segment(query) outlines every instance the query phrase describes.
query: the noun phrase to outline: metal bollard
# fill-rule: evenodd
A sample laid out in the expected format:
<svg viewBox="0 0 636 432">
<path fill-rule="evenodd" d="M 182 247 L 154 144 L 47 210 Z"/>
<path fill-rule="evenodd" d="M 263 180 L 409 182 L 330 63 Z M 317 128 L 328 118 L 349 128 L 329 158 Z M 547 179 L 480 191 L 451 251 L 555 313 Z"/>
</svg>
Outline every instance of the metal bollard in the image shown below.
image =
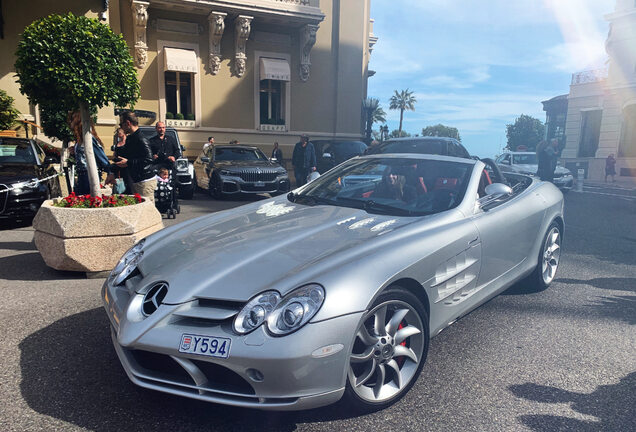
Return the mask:
<svg viewBox="0 0 636 432">
<path fill-rule="evenodd" d="M 583 192 L 583 187 L 585 171 L 584 169 L 578 169 L 577 173 L 576 192 Z"/>
</svg>

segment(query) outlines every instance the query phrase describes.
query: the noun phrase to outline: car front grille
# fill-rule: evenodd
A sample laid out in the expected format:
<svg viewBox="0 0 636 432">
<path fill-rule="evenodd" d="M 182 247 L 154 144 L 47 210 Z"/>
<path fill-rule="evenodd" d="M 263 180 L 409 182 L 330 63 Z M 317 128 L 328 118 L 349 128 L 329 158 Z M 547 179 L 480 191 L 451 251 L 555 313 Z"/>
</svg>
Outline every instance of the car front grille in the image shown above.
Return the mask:
<svg viewBox="0 0 636 432">
<path fill-rule="evenodd" d="M 5 211 L 9 196 L 8 186 L 4 185 L 5 184 L 0 184 L 0 214 L 4 212 Z"/>
<path fill-rule="evenodd" d="M 235 372 L 223 366 L 211 362 L 179 357 L 142 350 L 126 350 L 125 350 L 134 373 L 140 378 L 162 386 L 167 384 L 184 389 L 196 389 L 200 392 L 221 393 L 239 396 L 251 396 L 255 394 L 255 390 L 248 382 Z M 205 383 L 196 384 L 190 373 L 194 371 L 208 379 Z M 190 371 L 189 373 L 179 362 L 186 364 Z"/>
<path fill-rule="evenodd" d="M 236 175 L 244 181 L 249 182 L 269 182 L 274 181 L 279 174 L 276 170 L 266 169 L 249 168 L 248 170 L 247 168 L 240 171 L 236 172 L 235 176 Z"/>
</svg>

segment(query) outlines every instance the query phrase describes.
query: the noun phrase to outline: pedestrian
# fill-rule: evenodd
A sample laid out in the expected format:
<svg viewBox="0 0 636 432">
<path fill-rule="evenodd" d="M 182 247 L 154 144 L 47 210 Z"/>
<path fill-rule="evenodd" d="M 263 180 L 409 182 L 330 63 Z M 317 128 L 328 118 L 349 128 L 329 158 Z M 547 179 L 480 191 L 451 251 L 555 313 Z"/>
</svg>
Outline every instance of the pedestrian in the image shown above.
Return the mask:
<svg viewBox="0 0 636 432">
<path fill-rule="evenodd" d="M 282 150 L 279 148 L 279 144 L 278 142 L 274 142 L 274 147 L 272 151 L 271 158 L 276 160 L 281 166 L 284 166 Z"/>
<path fill-rule="evenodd" d="M 137 117 L 133 112 L 125 111 L 120 114 L 120 126 L 127 135 L 126 144 L 122 149 L 119 161 L 115 162 L 118 167 L 127 168 L 132 182 L 131 187 L 132 192 L 140 195 L 149 200 L 154 201 L 154 191 L 156 188 L 156 181 L 152 172 L 153 159 L 150 144 L 139 129 Z"/>
<path fill-rule="evenodd" d="M 295 145 L 292 157 L 292 163 L 294 167 L 295 178 L 297 187 L 306 184 L 308 175 L 316 170 L 316 158 L 314 146 L 309 140 L 308 136 L 303 134 L 300 138 L 300 141 Z"/>
<path fill-rule="evenodd" d="M 203 153 L 206 154 L 207 154 L 208 149 L 214 146 L 215 142 L 215 140 L 213 136 L 209 136 L 211 137 L 208 137 L 208 141 L 203 145 Z"/>
<path fill-rule="evenodd" d="M 132 192 L 131 186 L 132 182 L 128 173 L 128 169 L 124 167 L 120 167 L 113 163 L 111 166 L 111 174 L 105 183 L 113 183 L 113 193 L 118 194 L 131 194 Z M 115 133 L 116 139 L 116 143 L 113 149 L 113 162 L 119 161 L 121 157 L 121 154 L 126 143 L 126 135 L 122 128 L 117 128 Z"/>
<path fill-rule="evenodd" d="M 547 163 L 546 156 L 544 153 L 544 151 L 547 146 L 547 141 L 543 140 L 537 144 L 536 149 L 537 162 L 538 166 L 536 175 L 543 180 L 545 176 L 546 169 Z"/>
<path fill-rule="evenodd" d="M 616 160 L 614 156 L 614 154 L 610 154 L 606 159 L 605 172 L 605 182 L 607 182 L 608 175 L 612 177 L 612 182 L 616 182 L 615 178 L 616 172 Z"/>
<path fill-rule="evenodd" d="M 175 160 L 180 157 L 181 152 L 174 136 L 166 134 L 166 124 L 160 121 L 155 125 L 156 135 L 149 139 L 153 159 L 157 168 L 164 167 L 169 169 L 173 168 Z"/>
<path fill-rule="evenodd" d="M 78 195 L 91 194 L 88 176 L 87 164 L 83 142 L 82 123 L 80 111 L 75 111 L 69 117 L 69 126 L 75 137 L 76 142 L 75 147 L 75 154 L 77 178 L 74 185 L 74 192 Z M 103 148 L 103 144 L 96 131 L 92 119 L 90 123 L 93 151 L 96 164 L 98 169 L 107 173 L 110 173 L 110 164 Z M 99 180 L 101 183 L 101 175 Z"/>
<path fill-rule="evenodd" d="M 546 167 L 547 171 L 546 174 L 547 180 L 552 182 L 554 179 L 554 173 L 556 169 L 558 158 L 560 154 L 559 144 L 557 139 L 552 139 L 549 145 L 544 149 L 544 153 L 547 155 L 546 160 L 548 163 Z"/>
</svg>

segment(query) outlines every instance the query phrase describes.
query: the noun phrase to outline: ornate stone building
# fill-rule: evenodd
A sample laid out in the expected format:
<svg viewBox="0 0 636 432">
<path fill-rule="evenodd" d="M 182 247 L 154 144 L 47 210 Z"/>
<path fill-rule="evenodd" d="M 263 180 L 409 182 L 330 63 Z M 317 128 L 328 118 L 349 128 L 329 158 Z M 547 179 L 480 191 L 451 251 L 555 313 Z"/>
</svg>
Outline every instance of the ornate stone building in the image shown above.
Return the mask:
<svg viewBox="0 0 636 432">
<path fill-rule="evenodd" d="M 135 61 L 141 86 L 141 97 L 135 108 L 147 116 L 140 119 L 148 125 L 162 119 L 177 128 L 189 156 L 194 157 L 211 134 L 221 143 L 235 139 L 268 150 L 274 141 L 281 142 L 286 158 L 291 156 L 291 147 L 303 132 L 314 138 L 330 138 L 359 139 L 363 134 L 361 106 L 367 92 L 368 63 L 373 44 L 378 40 L 373 34 L 369 0 L 109 0 L 61 1 L 35 0 L 22 3 L 4 0 L 1 4 L 4 20 L 4 38 L 0 40 L 0 54 L 4 60 L 0 69 L 0 86 L 17 100 L 18 108 L 26 118 L 38 122 L 37 112 L 19 92 L 13 74 L 13 55 L 22 29 L 32 21 L 48 14 L 72 12 L 99 18 L 126 39 Z M 98 132 L 104 137 L 111 137 L 117 122 L 114 107 L 107 107 L 98 112 Z"/>
<path fill-rule="evenodd" d="M 580 168 L 585 169 L 587 178 L 601 181 L 604 177 L 605 158 L 610 154 L 617 156 L 617 171 L 620 177 L 636 179 L 636 52 L 633 48 L 636 44 L 636 2 L 632 0 L 617 0 L 614 12 L 605 16 L 609 24 L 609 32 L 606 42 L 606 50 L 609 56 L 609 69 L 582 72 L 573 75 L 568 101 L 566 128 L 566 145 L 561 156 L 566 166 L 575 169 Z"/>
</svg>

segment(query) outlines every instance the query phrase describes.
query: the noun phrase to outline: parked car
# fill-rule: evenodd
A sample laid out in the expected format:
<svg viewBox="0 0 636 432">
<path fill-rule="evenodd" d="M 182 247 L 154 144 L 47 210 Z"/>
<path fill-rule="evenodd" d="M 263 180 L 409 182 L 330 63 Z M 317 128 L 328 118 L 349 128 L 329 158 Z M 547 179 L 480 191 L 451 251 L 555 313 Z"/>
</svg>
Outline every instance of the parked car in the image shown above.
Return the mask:
<svg viewBox="0 0 636 432">
<path fill-rule="evenodd" d="M 559 263 L 563 228 L 563 195 L 554 185 L 518 174 L 507 174 L 507 186 L 500 177 L 491 185 L 482 162 L 473 159 L 411 154 L 366 156 L 349 160 L 288 195 L 257 202 L 169 227 L 144 239 L 124 255 L 102 286 L 103 304 L 110 320 L 115 350 L 130 379 L 139 386 L 195 399 L 236 406 L 276 410 L 306 409 L 334 403 L 343 397 L 356 409 L 376 410 L 394 403 L 414 385 L 426 359 L 432 336 L 524 277 L 530 285 L 544 290 L 553 280 Z"/>
<path fill-rule="evenodd" d="M 53 196 L 60 195 L 58 175 L 54 165 L 58 162 L 53 156 L 46 156 L 41 146 L 31 139 L 0 137 L 0 219 L 6 219 L 33 218 L 43 202 Z"/>
<path fill-rule="evenodd" d="M 174 166 L 176 182 L 176 185 L 179 192 L 179 197 L 185 199 L 192 199 L 195 191 L 194 172 L 194 166 L 187 158 L 183 156 L 183 151 L 185 151 L 185 147 L 181 145 L 178 133 L 174 128 L 167 127 L 165 132 L 167 136 L 172 136 L 176 141 L 181 152 L 180 157 L 176 159 Z M 149 139 L 157 135 L 156 131 L 154 126 L 140 126 L 139 128 L 146 138 Z"/>
<path fill-rule="evenodd" d="M 404 138 L 393 138 L 375 146 L 369 147 L 367 154 L 411 153 L 420 154 L 433 154 L 465 158 L 470 158 L 471 156 L 464 146 L 456 139 L 448 137 L 408 137 Z"/>
<path fill-rule="evenodd" d="M 198 187 L 207 190 L 209 194 L 217 199 L 221 199 L 224 195 L 240 193 L 256 194 L 269 193 L 274 195 L 288 192 L 290 188 L 290 181 L 286 170 L 279 164 L 270 160 L 256 147 L 241 145 L 217 145 L 207 147 L 194 162 L 195 172 L 195 177 Z"/>
<path fill-rule="evenodd" d="M 497 158 L 496 162 L 503 172 L 511 172 L 529 175 L 537 175 L 538 167 L 538 159 L 536 153 L 532 152 L 505 152 Z M 559 165 L 556 166 L 553 183 L 563 191 L 566 192 L 572 189 L 574 181 L 573 175 L 570 170 Z"/>
<path fill-rule="evenodd" d="M 317 160 L 317 171 L 321 174 L 341 163 L 353 157 L 363 155 L 366 151 L 368 147 L 364 142 L 360 141 L 321 140 L 312 140 L 315 149 Z"/>
</svg>

